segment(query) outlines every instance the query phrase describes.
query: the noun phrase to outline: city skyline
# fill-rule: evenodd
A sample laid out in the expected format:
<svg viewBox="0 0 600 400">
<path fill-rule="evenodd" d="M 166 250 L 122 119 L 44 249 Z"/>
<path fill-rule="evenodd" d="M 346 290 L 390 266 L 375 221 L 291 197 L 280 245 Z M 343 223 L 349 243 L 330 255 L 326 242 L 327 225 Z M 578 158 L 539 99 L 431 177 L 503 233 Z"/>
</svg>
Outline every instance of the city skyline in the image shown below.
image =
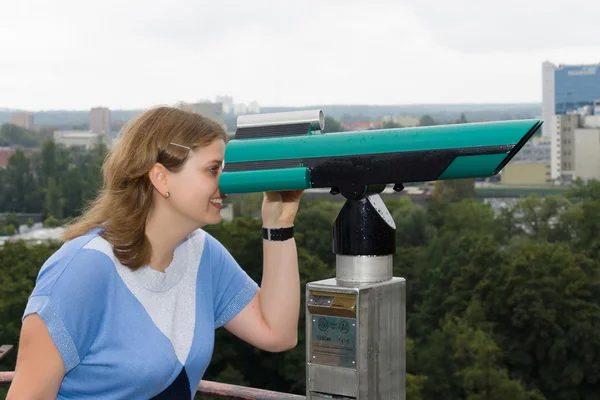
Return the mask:
<svg viewBox="0 0 600 400">
<path fill-rule="evenodd" d="M 565 0 L 506 1 L 495 3 L 461 0 L 450 3 L 432 0 L 394 2 L 387 0 L 360 1 L 356 0 L 322 2 L 311 0 L 280 3 L 267 0 L 240 3 L 232 0 L 217 2 L 193 2 L 189 0 L 120 3 L 115 0 L 85 4 L 71 0 L 60 0 L 51 3 L 34 0 L 25 3 L 7 3 L 2 6 L 3 15 L 11 15 L 0 28 L 0 51 L 12 62 L 4 64 L 0 84 L 0 108 L 32 110 L 81 110 L 101 106 L 113 109 L 141 109 L 160 104 L 192 102 L 227 94 L 240 103 L 258 102 L 263 106 L 307 106 L 317 104 L 367 104 L 390 105 L 427 104 L 510 104 L 539 103 L 542 97 L 541 74 L 544 60 L 559 64 L 591 64 L 599 62 L 600 47 L 597 43 L 600 8 L 588 3 L 580 4 L 573 10 Z M 96 21 L 108 20 L 111 24 L 89 24 L 91 13 Z"/>
<path fill-rule="evenodd" d="M 297 105 L 264 105 L 260 104 L 261 109 L 266 108 L 304 109 L 312 106 L 317 107 L 323 106 L 332 107 L 417 107 L 421 106 L 426 107 L 432 107 L 435 109 L 440 106 L 450 106 L 454 107 L 459 106 L 472 107 L 478 110 L 482 107 L 493 107 L 497 110 L 502 106 L 542 106 L 542 101 L 536 101 L 532 102 L 491 103 L 490 102 L 474 103 L 416 103 L 394 104 L 378 104 L 374 103 L 368 104 L 362 104 L 358 103 L 352 104 L 341 103 Z M 7 107 L 4 106 L 0 107 L 0 112 L 17 113 L 28 113 L 69 112 L 88 112 L 94 108 L 107 108 L 111 111 L 140 111 L 146 107 L 111 108 L 100 104 L 96 104 L 88 108 L 67 108 L 31 109 Z M 168 105 L 177 106 L 180 104 L 190 104 L 208 102 L 204 99 L 196 102 L 177 102 Z M 420 113 L 416 112 L 412 112 L 412 114 L 427 114 L 427 108 L 424 108 L 425 111 Z M 230 112 L 229 113 L 233 115 L 240 115 L 245 113 Z M 166 103 L 155 103 L 156 106 L 161 105 Z M 212 100 L 208 103 L 217 103 Z M 467 107 L 466 111 L 470 111 Z"/>
</svg>

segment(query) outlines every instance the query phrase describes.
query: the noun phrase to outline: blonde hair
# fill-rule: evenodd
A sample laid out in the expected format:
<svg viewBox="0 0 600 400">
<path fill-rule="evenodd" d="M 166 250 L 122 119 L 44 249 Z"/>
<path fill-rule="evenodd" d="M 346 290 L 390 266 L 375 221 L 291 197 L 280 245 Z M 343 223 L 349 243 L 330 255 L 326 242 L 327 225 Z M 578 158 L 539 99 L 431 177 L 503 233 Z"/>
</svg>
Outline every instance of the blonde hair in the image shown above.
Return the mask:
<svg viewBox="0 0 600 400">
<path fill-rule="evenodd" d="M 105 230 L 101 234 L 113 247 L 115 255 L 122 264 L 134 270 L 150 262 L 152 247 L 145 233 L 146 220 L 152 204 L 153 186 L 148 176 L 148 172 L 155 163 L 160 163 L 171 172 L 181 171 L 190 150 L 170 143 L 174 143 L 194 149 L 208 145 L 218 138 L 227 142 L 227 134 L 219 124 L 198 114 L 173 107 L 158 107 L 146 111 L 131 121 L 125 126 L 119 142 L 108 154 L 103 164 L 103 186 L 96 199 L 91 202 L 83 214 L 67 226 L 62 238 L 66 241 L 84 235 L 96 227 Z"/>
</svg>

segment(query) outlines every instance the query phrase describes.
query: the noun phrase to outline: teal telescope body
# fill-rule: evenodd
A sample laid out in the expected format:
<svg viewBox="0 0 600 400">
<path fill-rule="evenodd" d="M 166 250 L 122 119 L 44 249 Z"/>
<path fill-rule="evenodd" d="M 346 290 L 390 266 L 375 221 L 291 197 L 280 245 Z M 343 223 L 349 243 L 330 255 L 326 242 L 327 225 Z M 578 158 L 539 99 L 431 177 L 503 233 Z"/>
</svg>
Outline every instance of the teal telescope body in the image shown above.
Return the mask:
<svg viewBox="0 0 600 400">
<path fill-rule="evenodd" d="M 322 133 L 324 126 L 324 118 L 321 110 L 239 116 L 235 137 L 227 143 L 223 171 L 220 177 L 220 189 L 224 194 L 318 188 L 331 188 L 337 192 L 359 195 L 369 186 L 465 178 L 486 177 L 497 174 L 514 156 L 542 125 L 542 121 L 537 119 L 458 124 L 423 127 L 386 129 L 330 133 Z"/>
</svg>

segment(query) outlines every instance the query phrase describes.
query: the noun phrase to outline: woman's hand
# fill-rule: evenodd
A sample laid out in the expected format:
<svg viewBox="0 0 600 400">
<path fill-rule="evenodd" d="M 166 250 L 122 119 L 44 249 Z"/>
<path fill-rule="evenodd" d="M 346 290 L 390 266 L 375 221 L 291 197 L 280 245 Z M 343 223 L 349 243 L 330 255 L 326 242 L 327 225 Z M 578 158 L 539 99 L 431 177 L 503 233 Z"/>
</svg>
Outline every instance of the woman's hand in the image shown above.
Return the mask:
<svg viewBox="0 0 600 400">
<path fill-rule="evenodd" d="M 299 202 L 304 190 L 293 190 L 291 191 L 265 192 L 264 194 L 262 208 L 262 214 L 263 226 L 266 228 L 280 228 L 292 226 L 299 207 Z"/>
</svg>

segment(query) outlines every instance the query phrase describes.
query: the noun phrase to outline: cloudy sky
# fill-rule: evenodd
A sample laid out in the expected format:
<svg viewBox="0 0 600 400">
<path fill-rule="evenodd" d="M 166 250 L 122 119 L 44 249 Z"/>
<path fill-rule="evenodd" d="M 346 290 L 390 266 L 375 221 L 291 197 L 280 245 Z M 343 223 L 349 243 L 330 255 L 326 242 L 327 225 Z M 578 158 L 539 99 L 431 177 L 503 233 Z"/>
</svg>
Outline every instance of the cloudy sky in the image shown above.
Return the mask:
<svg viewBox="0 0 600 400">
<path fill-rule="evenodd" d="M 258 101 L 262 105 L 468 103 L 541 102 L 541 63 L 546 60 L 558 63 L 599 63 L 600 57 L 600 3 L 592 1 L 568 3 L 564 0 L 214 0 L 20 0 L 0 2 L 0 107 L 36 110 L 61 109 L 85 109 L 100 105 L 112 108 L 142 108 L 158 104 L 173 104 L 180 101 L 214 100 L 216 95 L 230 94 L 236 102 Z"/>
</svg>

